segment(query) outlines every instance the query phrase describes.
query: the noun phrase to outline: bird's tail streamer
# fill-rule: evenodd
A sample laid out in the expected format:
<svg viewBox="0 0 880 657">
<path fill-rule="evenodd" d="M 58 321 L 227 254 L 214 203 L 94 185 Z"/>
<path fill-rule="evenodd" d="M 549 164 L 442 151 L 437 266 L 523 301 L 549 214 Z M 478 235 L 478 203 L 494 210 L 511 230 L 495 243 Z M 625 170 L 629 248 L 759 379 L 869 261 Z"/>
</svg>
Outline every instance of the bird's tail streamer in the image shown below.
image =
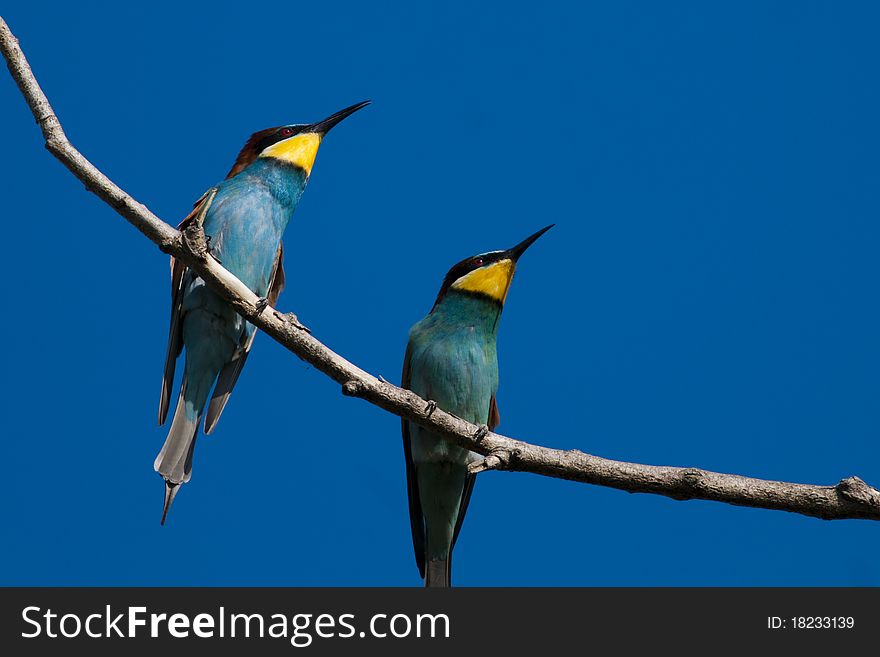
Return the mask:
<svg viewBox="0 0 880 657">
<path fill-rule="evenodd" d="M 425 583 L 425 587 L 444 588 L 449 588 L 451 585 L 451 559 L 448 557 L 444 559 L 435 559 L 426 561 Z"/>
</svg>

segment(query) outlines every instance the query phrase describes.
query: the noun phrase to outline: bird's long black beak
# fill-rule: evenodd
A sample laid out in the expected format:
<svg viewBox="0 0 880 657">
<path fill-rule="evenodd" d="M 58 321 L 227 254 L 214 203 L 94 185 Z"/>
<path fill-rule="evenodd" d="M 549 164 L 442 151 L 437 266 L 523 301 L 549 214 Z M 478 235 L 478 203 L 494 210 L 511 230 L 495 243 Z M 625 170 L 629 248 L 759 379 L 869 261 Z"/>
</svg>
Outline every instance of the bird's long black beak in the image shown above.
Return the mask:
<svg viewBox="0 0 880 657">
<path fill-rule="evenodd" d="M 530 236 L 515 246 L 508 250 L 508 254 L 515 263 L 523 253 L 540 237 L 556 224 L 551 224 Z"/>
<path fill-rule="evenodd" d="M 315 123 L 310 126 L 308 131 L 324 135 L 332 129 L 336 125 L 349 116 L 357 111 L 370 104 L 371 101 L 367 100 L 353 105 L 335 113 L 319 122 Z"/>
</svg>

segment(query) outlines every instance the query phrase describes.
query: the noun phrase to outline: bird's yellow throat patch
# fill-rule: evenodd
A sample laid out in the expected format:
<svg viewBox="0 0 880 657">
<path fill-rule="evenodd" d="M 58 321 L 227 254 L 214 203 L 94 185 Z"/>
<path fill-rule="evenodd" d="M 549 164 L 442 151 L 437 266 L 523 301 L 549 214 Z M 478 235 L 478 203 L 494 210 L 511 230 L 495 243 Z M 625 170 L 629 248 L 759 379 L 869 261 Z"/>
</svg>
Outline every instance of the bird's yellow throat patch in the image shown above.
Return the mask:
<svg viewBox="0 0 880 657">
<path fill-rule="evenodd" d="M 307 176 L 310 175 L 321 141 L 321 136 L 316 133 L 303 133 L 276 143 L 263 150 L 260 157 L 272 157 L 300 167 L 305 171 Z"/>
<path fill-rule="evenodd" d="M 509 259 L 504 259 L 473 271 L 461 277 L 452 284 L 452 288 L 460 290 L 483 294 L 503 304 L 506 298 L 515 270 L 515 263 Z"/>
</svg>

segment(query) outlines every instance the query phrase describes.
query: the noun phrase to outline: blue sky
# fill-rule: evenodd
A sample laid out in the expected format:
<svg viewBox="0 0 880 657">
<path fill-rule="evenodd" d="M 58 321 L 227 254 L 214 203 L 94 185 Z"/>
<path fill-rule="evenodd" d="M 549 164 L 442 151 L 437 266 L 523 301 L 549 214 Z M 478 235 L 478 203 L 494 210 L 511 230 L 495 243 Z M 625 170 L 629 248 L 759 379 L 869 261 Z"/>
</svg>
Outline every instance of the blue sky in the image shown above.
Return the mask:
<svg viewBox="0 0 880 657">
<path fill-rule="evenodd" d="M 287 288 L 278 306 L 297 313 L 327 345 L 375 374 L 398 382 L 407 330 L 429 310 L 446 269 L 464 256 L 512 245 L 549 222 L 558 225 L 523 258 L 502 319 L 499 343 L 501 432 L 534 442 L 619 459 L 824 484 L 855 474 L 880 485 L 880 310 L 878 306 L 878 166 L 877 7 L 873 3 L 761 2 L 715 3 L 335 3 L 330 11 L 316 3 L 80 3 L 53 7 L 21 1 L 4 10 L 71 139 L 96 165 L 165 220 L 176 224 L 205 189 L 222 178 L 249 133 L 267 126 L 315 120 L 366 97 L 375 101 L 328 136 L 286 238 Z M 0 133 L 6 158 L 1 185 L 7 249 L 0 264 L 5 298 L 3 403 L 6 500 L 0 552 L 0 584 L 113 585 L 419 585 L 409 537 L 403 459 L 397 418 L 341 394 L 337 386 L 261 334 L 216 433 L 200 441 L 192 481 L 179 494 L 168 525 L 159 527 L 163 486 L 151 466 L 166 433 L 155 420 L 168 323 L 168 259 L 47 155 L 26 107 L 6 73 L 0 76 Z M 880 524 L 861 521 L 828 522 L 776 512 L 636 495 L 523 474 L 481 474 L 456 553 L 454 581 L 461 585 L 880 585 L 876 553 Z"/>
</svg>

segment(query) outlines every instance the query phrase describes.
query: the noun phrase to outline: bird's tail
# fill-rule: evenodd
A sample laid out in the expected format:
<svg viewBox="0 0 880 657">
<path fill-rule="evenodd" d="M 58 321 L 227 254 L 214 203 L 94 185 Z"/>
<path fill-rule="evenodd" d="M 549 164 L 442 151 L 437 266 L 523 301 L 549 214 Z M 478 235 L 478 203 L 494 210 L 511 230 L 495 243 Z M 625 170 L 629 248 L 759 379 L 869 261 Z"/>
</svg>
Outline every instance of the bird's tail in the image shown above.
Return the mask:
<svg viewBox="0 0 880 657">
<path fill-rule="evenodd" d="M 170 483 L 178 485 L 189 481 L 191 474 L 192 457 L 200 416 L 197 412 L 188 412 L 186 397 L 186 381 L 181 387 L 177 406 L 170 429 L 163 446 L 154 463 L 154 469 Z"/>
<path fill-rule="evenodd" d="M 204 358 L 197 346 L 187 355 L 186 368 L 174 417 L 165 442 L 154 463 L 154 469 L 165 479 L 165 496 L 162 520 L 163 525 L 171 504 L 181 484 L 188 482 L 191 476 L 193 456 L 199 425 L 209 392 L 215 381 L 221 362 L 213 362 Z"/>
<path fill-rule="evenodd" d="M 154 463 L 154 469 L 165 479 L 165 498 L 161 523 L 164 524 L 168 511 L 180 485 L 189 481 L 191 476 L 193 454 L 200 420 L 200 415 L 186 399 L 186 381 L 182 386 L 173 420 L 165 442 Z"/>
<path fill-rule="evenodd" d="M 444 559 L 438 559 L 426 560 L 425 583 L 425 587 L 446 588 L 451 587 L 451 555 Z"/>
<path fill-rule="evenodd" d="M 452 555 L 459 527 L 464 516 L 473 481 L 468 476 L 465 464 L 446 461 L 429 461 L 418 465 L 417 471 L 420 499 L 424 501 L 422 506 L 424 517 L 425 534 L 424 549 L 424 579 L 426 587 L 451 587 Z"/>
<path fill-rule="evenodd" d="M 209 394 L 217 379 L 218 374 L 231 357 L 236 344 L 218 327 L 217 313 L 195 310 L 189 312 L 183 324 L 183 340 L 186 353 L 185 366 L 176 410 L 165 442 L 154 463 L 154 469 L 165 479 L 165 497 L 162 521 L 163 525 L 171 504 L 181 484 L 190 481 L 195 444 L 199 425 Z"/>
</svg>

